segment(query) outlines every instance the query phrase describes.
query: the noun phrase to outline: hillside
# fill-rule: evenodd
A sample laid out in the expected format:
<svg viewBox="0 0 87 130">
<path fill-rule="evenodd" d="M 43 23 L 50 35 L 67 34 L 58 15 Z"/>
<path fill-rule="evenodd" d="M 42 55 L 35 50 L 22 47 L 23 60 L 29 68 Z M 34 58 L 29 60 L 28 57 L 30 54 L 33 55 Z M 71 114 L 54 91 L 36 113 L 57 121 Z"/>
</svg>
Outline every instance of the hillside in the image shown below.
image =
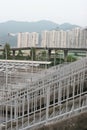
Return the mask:
<svg viewBox="0 0 87 130">
<path fill-rule="evenodd" d="M 16 46 L 16 41 L 17 43 L 16 39 L 15 41 L 16 37 L 10 37 L 8 40 L 8 35 L 9 31 L 11 33 L 26 32 L 36 32 L 40 33 L 42 31 L 46 30 L 61 29 L 65 30 L 70 29 L 77 27 L 78 27 L 77 25 L 73 25 L 68 23 L 65 23 L 60 25 L 56 23 L 50 21 L 44 20 L 40 21 L 34 22 L 24 22 L 14 21 L 10 21 L 2 23 L 0 23 L 0 42 L 1 44 L 3 40 L 3 42 L 8 42 L 12 45 L 10 46 Z"/>
</svg>

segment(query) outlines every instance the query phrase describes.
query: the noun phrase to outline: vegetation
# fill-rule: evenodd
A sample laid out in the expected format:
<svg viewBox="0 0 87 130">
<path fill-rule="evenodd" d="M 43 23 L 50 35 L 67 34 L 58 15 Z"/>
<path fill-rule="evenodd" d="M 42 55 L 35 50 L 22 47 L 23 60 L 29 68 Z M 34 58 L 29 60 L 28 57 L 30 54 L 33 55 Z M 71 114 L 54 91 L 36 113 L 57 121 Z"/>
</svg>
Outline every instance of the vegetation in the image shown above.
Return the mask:
<svg viewBox="0 0 87 130">
<path fill-rule="evenodd" d="M 44 50 L 38 55 L 39 59 L 39 60 L 44 61 L 48 60 L 47 59 L 47 55 L 45 50 Z"/>
<path fill-rule="evenodd" d="M 77 60 L 77 58 L 72 55 L 68 55 L 67 58 L 67 62 L 73 62 Z"/>
<path fill-rule="evenodd" d="M 11 53 L 10 46 L 7 42 L 4 47 L 3 53 L 2 56 L 3 54 L 3 59 L 11 59 Z"/>
<path fill-rule="evenodd" d="M 59 59 L 61 58 L 54 58 L 56 59 L 52 58 L 49 60 L 51 61 L 51 65 L 54 66 L 55 65 L 64 63 L 64 59 L 63 58 Z M 55 60 L 55 61 L 54 62 L 54 60 Z"/>
<path fill-rule="evenodd" d="M 21 50 L 21 48 L 18 52 L 17 56 L 16 54 L 16 59 L 23 60 L 24 59 L 23 54 Z"/>
<path fill-rule="evenodd" d="M 15 55 L 15 59 L 20 60 L 34 60 L 47 61 L 51 61 L 51 66 L 64 63 L 64 59 L 63 52 L 62 52 L 58 50 L 59 51 L 55 51 L 55 54 L 51 54 L 51 56 L 48 56 L 48 51 L 46 50 L 41 51 L 41 52 L 36 55 L 36 49 L 35 48 L 31 48 L 30 53 L 31 54 L 25 55 L 24 55 L 21 49 L 18 51 L 17 55 Z M 7 59 L 5 58 L 9 59 L 13 59 L 13 55 L 11 55 L 11 53 L 10 46 L 7 42 L 4 47 L 3 53 L 4 54 L 0 55 L 0 59 Z M 67 62 L 72 62 L 77 60 L 77 59 L 73 54 L 69 54 L 67 57 Z"/>
<path fill-rule="evenodd" d="M 30 55 L 27 55 L 26 58 L 26 60 L 31 60 L 31 59 Z"/>
</svg>

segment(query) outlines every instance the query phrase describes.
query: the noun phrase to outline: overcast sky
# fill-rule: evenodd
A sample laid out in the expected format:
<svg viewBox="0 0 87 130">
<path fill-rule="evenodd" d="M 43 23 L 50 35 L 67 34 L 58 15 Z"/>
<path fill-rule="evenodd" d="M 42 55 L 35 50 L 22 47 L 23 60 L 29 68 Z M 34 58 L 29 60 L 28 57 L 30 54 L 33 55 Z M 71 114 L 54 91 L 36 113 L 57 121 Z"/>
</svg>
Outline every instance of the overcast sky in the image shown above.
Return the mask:
<svg viewBox="0 0 87 130">
<path fill-rule="evenodd" d="M 26 21 L 30 22 L 33 21 L 46 20 L 50 20 L 59 24 L 61 24 L 65 22 L 68 22 L 72 24 L 77 24 L 81 26 L 87 26 L 87 0 L 0 0 L 0 22 L 3 22 L 11 20 L 22 21 Z"/>
</svg>

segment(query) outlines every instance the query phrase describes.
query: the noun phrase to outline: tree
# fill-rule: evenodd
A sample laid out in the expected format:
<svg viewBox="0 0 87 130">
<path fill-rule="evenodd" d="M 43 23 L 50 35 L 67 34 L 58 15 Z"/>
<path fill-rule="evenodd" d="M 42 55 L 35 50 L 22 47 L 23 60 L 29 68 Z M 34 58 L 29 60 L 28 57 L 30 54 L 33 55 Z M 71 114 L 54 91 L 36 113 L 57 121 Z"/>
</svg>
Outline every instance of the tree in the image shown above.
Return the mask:
<svg viewBox="0 0 87 130">
<path fill-rule="evenodd" d="M 46 50 L 42 51 L 42 55 L 41 56 L 43 61 L 44 59 L 46 62 L 47 59 L 46 55 L 46 51 L 44 51 Z"/>
<path fill-rule="evenodd" d="M 18 56 L 23 56 L 23 54 L 20 48 L 17 55 Z"/>
<path fill-rule="evenodd" d="M 26 57 L 26 60 L 30 60 L 31 58 L 28 54 Z"/>
<path fill-rule="evenodd" d="M 21 50 L 20 48 L 16 57 L 16 59 L 19 59 L 23 60 L 24 56 L 23 58 L 23 54 Z"/>
<path fill-rule="evenodd" d="M 67 58 L 67 62 L 72 62 L 78 60 L 72 55 L 68 55 Z"/>
<path fill-rule="evenodd" d="M 11 52 L 9 43 L 6 43 L 4 47 L 3 54 L 3 58 L 6 59 L 11 59 Z"/>
</svg>

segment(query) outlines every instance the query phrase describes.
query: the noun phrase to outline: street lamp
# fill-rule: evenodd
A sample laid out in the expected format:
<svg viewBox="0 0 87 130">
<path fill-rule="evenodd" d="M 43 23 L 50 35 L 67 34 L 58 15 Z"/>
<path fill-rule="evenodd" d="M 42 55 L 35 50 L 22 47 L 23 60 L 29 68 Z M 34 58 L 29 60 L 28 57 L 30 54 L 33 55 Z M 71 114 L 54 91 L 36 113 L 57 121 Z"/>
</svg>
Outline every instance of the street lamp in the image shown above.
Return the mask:
<svg viewBox="0 0 87 130">
<path fill-rule="evenodd" d="M 7 90 L 8 78 L 8 74 L 7 61 L 7 47 L 5 45 L 5 49 L 6 61 L 6 88 Z"/>
</svg>

